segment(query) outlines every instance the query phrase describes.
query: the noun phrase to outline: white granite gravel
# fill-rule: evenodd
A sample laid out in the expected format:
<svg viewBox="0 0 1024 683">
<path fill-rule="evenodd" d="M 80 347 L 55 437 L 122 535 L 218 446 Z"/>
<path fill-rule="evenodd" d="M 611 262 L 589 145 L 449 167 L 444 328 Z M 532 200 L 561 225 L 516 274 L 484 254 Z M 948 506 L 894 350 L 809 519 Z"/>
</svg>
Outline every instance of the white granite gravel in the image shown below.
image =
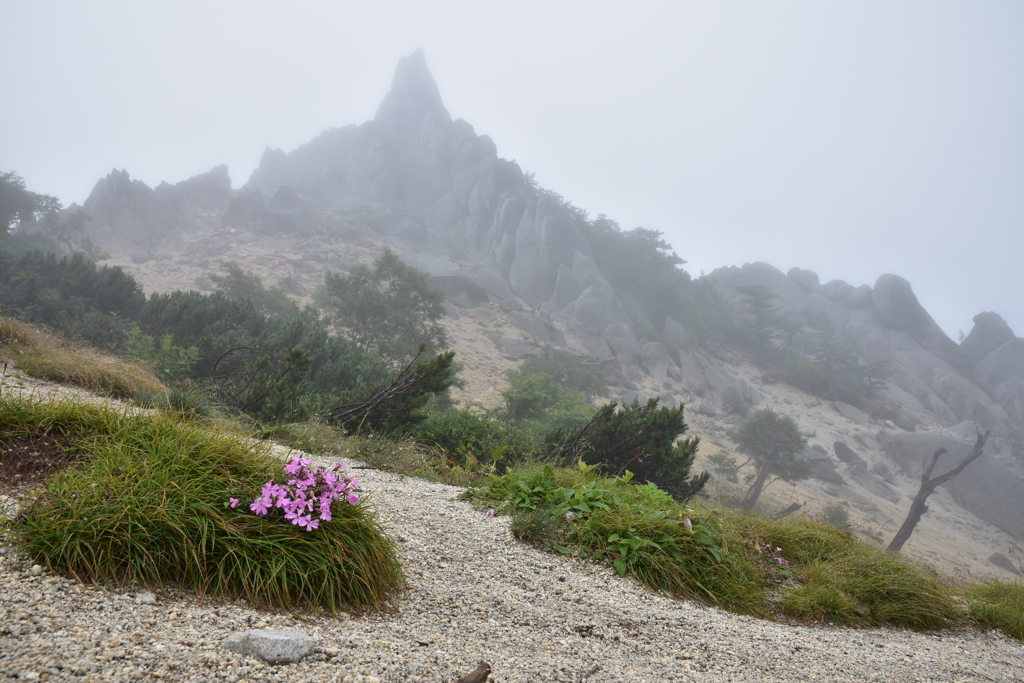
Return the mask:
<svg viewBox="0 0 1024 683">
<path fill-rule="evenodd" d="M 630 579 L 617 578 L 606 567 L 543 553 L 513 540 L 505 517 L 488 518 L 456 498 L 459 489 L 373 470 L 357 470 L 363 485 L 398 544 L 410 587 L 396 613 L 334 619 L 299 617 L 258 611 L 239 603 L 205 603 L 179 592 L 157 593 L 156 599 L 134 592 L 116 593 L 34 570 L 5 542 L 0 551 L 0 675 L 27 680 L 126 681 L 239 681 L 454 682 L 485 660 L 493 667 L 492 681 L 509 682 L 818 681 L 1024 681 L 1024 646 L 998 632 L 970 630 L 929 634 L 890 629 L 854 630 L 825 627 L 798 627 L 749 618 L 651 594 Z M 314 637 L 318 648 L 298 664 L 271 666 L 220 648 L 226 636 L 251 628 L 295 629 Z"/>
</svg>

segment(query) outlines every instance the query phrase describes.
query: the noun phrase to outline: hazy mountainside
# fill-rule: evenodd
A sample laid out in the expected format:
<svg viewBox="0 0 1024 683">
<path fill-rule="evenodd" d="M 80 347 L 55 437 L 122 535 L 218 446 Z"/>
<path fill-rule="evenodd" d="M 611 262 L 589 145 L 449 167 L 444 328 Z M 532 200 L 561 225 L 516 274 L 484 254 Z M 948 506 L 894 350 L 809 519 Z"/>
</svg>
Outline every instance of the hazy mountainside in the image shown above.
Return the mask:
<svg viewBox="0 0 1024 683">
<path fill-rule="evenodd" d="M 1014 454 L 1024 422 L 1024 344 L 995 313 L 980 313 L 970 334 L 959 344 L 948 338 L 916 300 L 908 281 L 884 274 L 873 287 L 833 281 L 821 285 L 813 272 L 793 268 L 787 275 L 763 262 L 715 270 L 705 279 L 724 300 L 742 310 L 743 289 L 757 284 L 772 292 L 775 308 L 795 322 L 792 339 L 815 338 L 825 326 L 866 365 L 884 363 L 892 372 L 878 396 L 901 410 L 872 417 L 842 402 L 824 403 L 779 387 L 717 340 L 700 338 L 668 314 L 636 325 L 635 305 L 611 284 L 570 206 L 536 187 L 515 163 L 498 157 L 494 142 L 447 112 L 421 50 L 400 60 L 391 89 L 371 122 L 326 131 L 294 151 L 268 150 L 242 190 L 232 190 L 226 166 L 173 185 L 165 183 L 153 189 L 117 170 L 99 181 L 84 206 L 90 217 L 85 233 L 122 263 L 133 262 L 147 288 L 157 279 L 175 287 L 212 287 L 201 271 L 232 259 L 301 297 L 322 281 L 324 270 L 345 271 L 389 244 L 409 263 L 431 274 L 434 286 L 444 289 L 454 347 L 470 371 L 564 348 L 601 367 L 617 400 L 660 396 L 665 403 L 686 402 L 690 421 L 712 443 L 728 451 L 727 432 L 739 423 L 736 396 L 749 405 L 771 405 L 797 419 L 814 438 L 804 457 L 812 463 L 816 478 L 793 489 L 793 498 L 841 500 L 857 509 L 866 523 L 884 530 L 899 523 L 915 491 L 922 458 L 943 444 L 956 459 L 968 450 L 976 425 L 993 433 L 985 456 L 947 486 L 948 500 L 936 496 L 935 516 L 947 508 L 958 534 L 976 536 L 972 553 L 1004 551 L 1024 538 L 1024 468 Z M 497 370 L 484 379 L 492 394 L 474 397 L 484 404 L 496 398 Z M 981 526 L 956 511 L 957 506 L 971 512 Z"/>
</svg>

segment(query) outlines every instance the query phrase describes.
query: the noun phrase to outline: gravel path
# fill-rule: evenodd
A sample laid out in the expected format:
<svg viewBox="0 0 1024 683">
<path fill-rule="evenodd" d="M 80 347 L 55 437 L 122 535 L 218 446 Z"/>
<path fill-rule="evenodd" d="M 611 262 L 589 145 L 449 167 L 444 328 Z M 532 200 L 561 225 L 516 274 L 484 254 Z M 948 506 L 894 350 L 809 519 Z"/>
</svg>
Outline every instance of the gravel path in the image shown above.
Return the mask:
<svg viewBox="0 0 1024 683">
<path fill-rule="evenodd" d="M 7 545 L 0 546 L 0 674 L 27 680 L 121 681 L 164 679 L 170 681 L 337 681 L 356 682 L 455 681 L 485 660 L 493 667 L 492 681 L 510 682 L 815 681 L 1024 681 L 1024 646 L 1000 633 L 973 630 L 935 635 L 888 629 L 856 630 L 776 624 L 650 594 L 632 580 L 615 577 L 606 567 L 539 552 L 512 539 L 506 518 L 489 518 L 456 499 L 459 489 L 376 471 L 358 470 L 361 481 L 399 545 L 410 586 L 398 613 L 334 619 L 301 619 L 258 611 L 239 603 L 202 603 L 182 593 L 160 593 L 151 604 L 135 593 L 113 593 L 31 569 Z M 301 630 L 317 639 L 317 651 L 298 664 L 272 667 L 219 648 L 220 641 L 234 632 L 258 627 Z"/>
</svg>

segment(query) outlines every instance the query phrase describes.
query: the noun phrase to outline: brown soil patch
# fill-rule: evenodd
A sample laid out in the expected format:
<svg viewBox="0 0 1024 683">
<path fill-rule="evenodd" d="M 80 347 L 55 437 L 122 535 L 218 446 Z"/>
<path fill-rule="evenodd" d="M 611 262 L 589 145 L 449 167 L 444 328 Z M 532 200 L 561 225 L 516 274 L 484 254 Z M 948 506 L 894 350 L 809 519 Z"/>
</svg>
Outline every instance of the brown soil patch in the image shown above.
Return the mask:
<svg viewBox="0 0 1024 683">
<path fill-rule="evenodd" d="M 33 487 L 43 484 L 55 473 L 67 467 L 75 458 L 58 439 L 46 434 L 32 433 L 14 433 L 5 431 L 0 433 L 0 495 L 16 497 Z"/>
</svg>

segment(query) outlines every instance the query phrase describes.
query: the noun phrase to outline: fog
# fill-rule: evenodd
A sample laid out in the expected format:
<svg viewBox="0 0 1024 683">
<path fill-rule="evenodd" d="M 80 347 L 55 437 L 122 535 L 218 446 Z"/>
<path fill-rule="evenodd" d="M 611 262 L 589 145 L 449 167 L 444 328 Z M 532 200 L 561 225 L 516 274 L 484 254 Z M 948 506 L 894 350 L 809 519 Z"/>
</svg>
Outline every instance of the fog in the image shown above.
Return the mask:
<svg viewBox="0 0 1024 683">
<path fill-rule="evenodd" d="M 175 182 L 227 162 L 235 187 L 244 184 L 266 145 L 291 150 L 325 129 L 368 120 L 387 91 L 397 59 L 422 46 L 449 111 L 494 139 L 500 155 L 516 161 L 542 184 L 592 213 L 612 216 L 625 228 L 641 226 L 663 231 L 693 275 L 725 265 L 766 260 L 784 271 L 795 265 L 860 286 L 889 271 L 910 280 L 919 299 L 951 337 L 970 330 L 975 313 L 993 309 L 1024 335 L 1024 268 L 1020 267 L 1024 205 L 1024 6 L 1018 2 L 666 3 L 529 2 L 501 3 L 172 2 L 0 2 L 0 171 L 17 171 L 31 190 L 82 203 L 98 179 L 117 167 L 153 186 L 164 180 Z"/>
</svg>

